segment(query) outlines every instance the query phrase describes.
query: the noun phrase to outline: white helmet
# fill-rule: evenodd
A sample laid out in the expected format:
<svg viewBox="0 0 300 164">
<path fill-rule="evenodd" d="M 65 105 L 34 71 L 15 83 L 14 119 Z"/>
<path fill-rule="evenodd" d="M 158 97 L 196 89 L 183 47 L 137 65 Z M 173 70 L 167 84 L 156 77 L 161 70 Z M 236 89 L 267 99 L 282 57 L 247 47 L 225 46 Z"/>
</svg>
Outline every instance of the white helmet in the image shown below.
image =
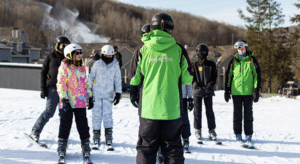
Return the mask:
<svg viewBox="0 0 300 164">
<path fill-rule="evenodd" d="M 82 50 L 81 46 L 77 44 L 73 44 L 75 43 L 67 45 L 64 49 L 64 56 L 67 57 L 67 55 L 76 50 Z"/>
<path fill-rule="evenodd" d="M 104 45 L 101 50 L 101 54 L 108 55 L 114 55 L 114 48 L 112 46 L 108 45 Z"/>
</svg>

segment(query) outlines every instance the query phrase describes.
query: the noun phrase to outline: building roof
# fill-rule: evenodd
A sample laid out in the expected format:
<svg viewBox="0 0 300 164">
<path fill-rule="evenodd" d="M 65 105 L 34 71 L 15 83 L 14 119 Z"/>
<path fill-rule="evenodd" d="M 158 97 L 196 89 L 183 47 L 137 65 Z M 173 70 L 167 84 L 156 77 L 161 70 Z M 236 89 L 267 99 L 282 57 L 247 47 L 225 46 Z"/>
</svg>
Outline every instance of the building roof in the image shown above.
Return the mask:
<svg viewBox="0 0 300 164">
<path fill-rule="evenodd" d="M 1 43 L 0 41 L 0 48 L 14 48 L 11 46 L 9 46 L 4 43 Z"/>
</svg>

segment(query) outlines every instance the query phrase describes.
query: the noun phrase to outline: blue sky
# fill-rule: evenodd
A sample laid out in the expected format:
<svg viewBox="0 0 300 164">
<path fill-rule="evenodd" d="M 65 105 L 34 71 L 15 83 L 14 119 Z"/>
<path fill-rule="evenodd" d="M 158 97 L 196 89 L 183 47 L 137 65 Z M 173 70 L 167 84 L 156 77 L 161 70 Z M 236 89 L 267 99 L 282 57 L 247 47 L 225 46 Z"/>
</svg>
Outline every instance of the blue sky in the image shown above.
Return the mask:
<svg viewBox="0 0 300 164">
<path fill-rule="evenodd" d="M 175 9 L 179 11 L 187 12 L 191 14 L 204 17 L 210 20 L 218 21 L 237 26 L 245 26 L 245 22 L 238 17 L 237 9 L 242 9 L 247 16 L 246 6 L 247 6 L 246 0 L 171 0 L 167 1 L 155 0 L 142 1 L 140 0 L 117 0 L 117 1 L 138 6 L 154 8 L 165 9 Z M 295 14 L 300 14 L 300 10 L 298 10 L 293 4 L 298 2 L 298 0 L 276 0 L 276 2 L 281 3 L 282 12 L 285 16 L 285 23 L 280 26 L 284 27 L 293 25 L 297 25 L 292 23 L 288 20 Z"/>
</svg>

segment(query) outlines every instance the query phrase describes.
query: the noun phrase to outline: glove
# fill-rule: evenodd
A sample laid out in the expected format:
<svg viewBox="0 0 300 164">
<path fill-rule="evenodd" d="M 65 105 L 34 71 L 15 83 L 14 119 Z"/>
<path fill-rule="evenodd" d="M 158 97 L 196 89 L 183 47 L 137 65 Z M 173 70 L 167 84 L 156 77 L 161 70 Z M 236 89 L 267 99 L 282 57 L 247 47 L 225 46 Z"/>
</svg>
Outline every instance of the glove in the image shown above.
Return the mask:
<svg viewBox="0 0 300 164">
<path fill-rule="evenodd" d="M 46 99 L 44 98 L 48 96 L 48 92 L 46 88 L 44 89 L 42 89 L 41 92 L 40 96 L 42 99 Z"/>
<path fill-rule="evenodd" d="M 225 92 L 224 97 L 226 102 L 230 101 L 228 100 L 231 99 L 230 92 Z"/>
<path fill-rule="evenodd" d="M 230 101 L 228 100 L 231 99 L 230 93 L 231 95 L 230 90 L 230 88 L 227 88 L 226 86 L 224 96 L 226 102 Z"/>
<path fill-rule="evenodd" d="M 259 92 L 258 88 L 254 88 L 254 91 L 252 96 L 253 100 L 255 103 L 258 102 L 259 98 Z"/>
<path fill-rule="evenodd" d="M 206 86 L 205 88 L 204 86 L 204 97 L 205 97 L 213 95 L 213 91 L 212 93 L 213 87 L 212 89 L 213 85 L 212 83 L 208 83 Z"/>
<path fill-rule="evenodd" d="M 115 106 L 116 105 L 118 104 L 120 99 L 121 99 L 121 94 L 119 93 L 115 93 L 115 97 L 113 101 Z"/>
<path fill-rule="evenodd" d="M 71 109 L 70 105 L 69 100 L 64 98 L 64 99 L 61 100 L 62 104 L 62 109 L 66 112 L 70 110 Z"/>
<path fill-rule="evenodd" d="M 87 107 L 88 105 L 88 110 L 92 109 L 94 106 L 93 96 L 92 98 L 91 96 L 88 100 L 88 104 Z"/>
<path fill-rule="evenodd" d="M 204 97 L 205 91 L 203 90 L 205 89 L 198 86 L 195 88 L 195 96 L 202 97 Z"/>
<path fill-rule="evenodd" d="M 191 111 L 193 110 L 194 106 L 194 102 L 193 98 L 189 98 L 187 99 L 188 105 L 188 110 Z"/>
<path fill-rule="evenodd" d="M 130 99 L 133 106 L 137 108 L 139 107 L 139 95 L 137 86 L 132 86 L 131 84 L 130 89 Z"/>
</svg>

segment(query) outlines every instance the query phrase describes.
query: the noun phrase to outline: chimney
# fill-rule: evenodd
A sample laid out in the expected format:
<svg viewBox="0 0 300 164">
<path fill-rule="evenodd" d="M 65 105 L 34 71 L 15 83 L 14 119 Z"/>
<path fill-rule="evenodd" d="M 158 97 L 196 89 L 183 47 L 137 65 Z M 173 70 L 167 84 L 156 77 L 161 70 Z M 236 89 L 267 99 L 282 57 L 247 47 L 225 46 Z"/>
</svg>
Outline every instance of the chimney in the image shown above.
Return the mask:
<svg viewBox="0 0 300 164">
<path fill-rule="evenodd" d="M 12 38 L 19 38 L 20 36 L 20 32 L 19 28 L 14 28 L 12 31 Z"/>
</svg>

